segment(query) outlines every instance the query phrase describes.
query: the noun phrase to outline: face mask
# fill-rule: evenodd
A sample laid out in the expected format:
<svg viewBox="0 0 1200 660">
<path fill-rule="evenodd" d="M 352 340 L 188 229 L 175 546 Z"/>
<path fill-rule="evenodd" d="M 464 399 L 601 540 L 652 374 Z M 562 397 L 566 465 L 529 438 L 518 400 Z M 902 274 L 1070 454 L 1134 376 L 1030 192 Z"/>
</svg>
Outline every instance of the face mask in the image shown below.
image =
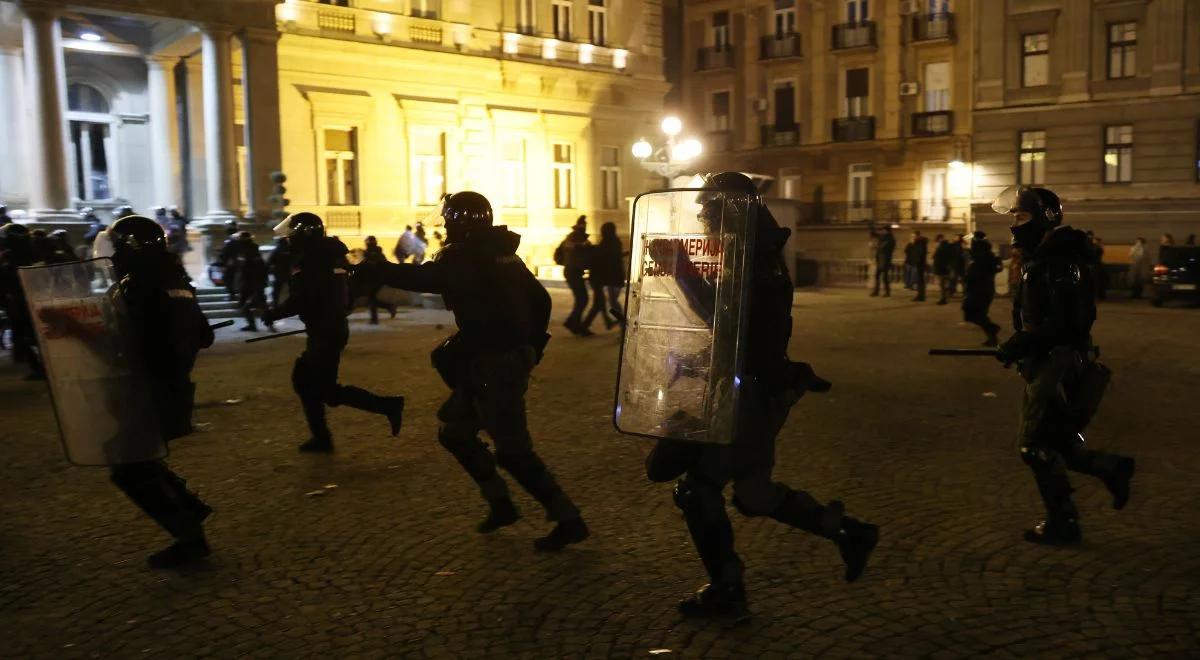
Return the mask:
<svg viewBox="0 0 1200 660">
<path fill-rule="evenodd" d="M 1009 228 L 1013 236 L 1012 245 L 1017 248 L 1026 249 L 1036 248 L 1040 243 L 1046 232 L 1046 227 L 1040 222 L 1034 220 Z"/>
</svg>

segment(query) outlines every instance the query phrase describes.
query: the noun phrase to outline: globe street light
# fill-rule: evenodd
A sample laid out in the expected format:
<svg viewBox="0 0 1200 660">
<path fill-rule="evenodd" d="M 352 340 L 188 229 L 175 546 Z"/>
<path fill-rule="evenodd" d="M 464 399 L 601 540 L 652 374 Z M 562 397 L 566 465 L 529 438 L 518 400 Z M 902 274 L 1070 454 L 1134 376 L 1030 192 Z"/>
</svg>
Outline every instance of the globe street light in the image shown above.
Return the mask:
<svg viewBox="0 0 1200 660">
<path fill-rule="evenodd" d="M 688 138 L 677 142 L 676 138 L 682 133 L 683 127 L 682 121 L 677 117 L 669 116 L 662 120 L 660 127 L 666 138 L 665 143 L 656 147 L 645 139 L 641 139 L 632 146 L 632 153 L 646 169 L 670 180 L 686 171 L 690 163 L 702 154 L 702 144 L 696 138 Z"/>
</svg>

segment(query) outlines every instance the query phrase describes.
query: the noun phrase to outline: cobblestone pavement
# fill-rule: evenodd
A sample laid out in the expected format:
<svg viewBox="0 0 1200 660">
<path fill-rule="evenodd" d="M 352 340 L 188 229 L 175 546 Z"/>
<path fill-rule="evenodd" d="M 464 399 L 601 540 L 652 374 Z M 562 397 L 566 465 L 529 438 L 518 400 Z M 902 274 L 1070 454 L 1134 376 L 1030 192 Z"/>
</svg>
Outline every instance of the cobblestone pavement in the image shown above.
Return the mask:
<svg viewBox="0 0 1200 660">
<path fill-rule="evenodd" d="M 1134 454 L 1139 460 L 1133 500 L 1124 512 L 1111 511 L 1100 483 L 1076 478 L 1086 541 L 1070 551 L 1027 546 L 1019 533 L 1040 514 L 1034 484 L 1013 449 L 1019 378 L 988 359 L 933 359 L 923 355 L 929 346 L 974 346 L 983 336 L 958 321 L 958 309 L 843 292 L 798 293 L 792 355 L 812 362 L 837 385 L 829 395 L 805 398 L 794 411 L 780 443 L 779 478 L 822 499 L 842 498 L 852 513 L 882 525 L 882 541 L 863 580 L 845 586 L 834 546 L 764 519 L 734 518 L 756 618 L 735 630 L 681 621 L 673 603 L 704 581 L 667 486 L 647 483 L 641 468 L 648 444 L 613 433 L 609 421 L 618 336 L 556 337 L 531 389 L 531 425 L 540 451 L 588 517 L 594 538 L 557 556 L 534 555 L 530 542 L 548 528 L 534 502 L 519 495 L 525 520 L 488 538 L 471 529 L 484 510 L 474 488 L 436 441 L 434 410 L 446 392 L 429 367 L 427 353 L 444 334 L 445 312 L 413 311 L 373 328 L 356 318 L 342 381 L 410 397 L 406 428 L 398 440 L 388 437 L 383 420 L 345 409 L 331 412 L 339 453 L 329 458 L 296 454 L 305 429 L 288 381 L 300 338 L 245 345 L 233 331 L 200 359 L 197 419 L 207 430 L 177 443 L 169 462 L 218 510 L 207 526 L 215 552 L 207 566 L 186 574 L 151 572 L 142 562 L 167 539 L 108 483 L 105 470 L 70 467 L 62 458 L 45 388 L 24 381 L 6 361 L 0 368 L 0 656 L 17 658 L 193 656 L 594 657 L 729 657 L 1200 656 L 1200 533 L 1197 434 L 1200 406 L 1189 405 L 1200 388 L 1200 310 L 1104 304 L 1096 338 L 1117 378 L 1089 439 L 1097 445 Z M 557 319 L 567 302 L 556 292 Z"/>
</svg>

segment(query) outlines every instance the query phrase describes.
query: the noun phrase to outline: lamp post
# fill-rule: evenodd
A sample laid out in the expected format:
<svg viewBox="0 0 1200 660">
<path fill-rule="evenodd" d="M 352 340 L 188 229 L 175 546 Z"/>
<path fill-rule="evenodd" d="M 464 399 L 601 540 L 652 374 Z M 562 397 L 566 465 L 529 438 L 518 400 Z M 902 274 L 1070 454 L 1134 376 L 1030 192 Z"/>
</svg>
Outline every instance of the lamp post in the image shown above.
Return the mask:
<svg viewBox="0 0 1200 660">
<path fill-rule="evenodd" d="M 662 120 L 661 129 L 666 138 L 665 142 L 657 147 L 643 138 L 633 145 L 632 152 L 644 168 L 669 180 L 686 172 L 689 166 L 702 152 L 702 145 L 699 140 L 694 138 L 678 139 L 683 127 L 681 120 L 677 117 L 669 116 Z"/>
</svg>

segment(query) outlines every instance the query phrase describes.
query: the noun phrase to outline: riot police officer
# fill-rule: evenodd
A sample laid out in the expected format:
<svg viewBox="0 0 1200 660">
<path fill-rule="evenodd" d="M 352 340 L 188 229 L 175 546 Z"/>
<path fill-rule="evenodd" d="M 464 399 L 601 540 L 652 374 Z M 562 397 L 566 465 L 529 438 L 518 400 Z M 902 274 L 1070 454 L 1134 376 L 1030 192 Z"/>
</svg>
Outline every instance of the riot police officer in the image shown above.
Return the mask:
<svg viewBox="0 0 1200 660">
<path fill-rule="evenodd" d="M 380 396 L 359 387 L 342 385 L 337 381 L 340 359 L 349 337 L 348 313 L 350 306 L 348 283 L 349 265 L 346 258 L 348 250 L 339 239 L 325 236 L 323 221 L 314 213 L 300 212 L 289 216 L 276 227 L 276 232 L 285 236 L 295 261 L 287 298 L 263 316 L 264 323 L 271 324 L 274 320 L 298 315 L 304 324 L 307 338 L 305 350 L 295 362 L 292 375 L 293 387 L 300 400 L 312 437 L 298 448 L 304 452 L 331 453 L 334 449 L 332 434 L 327 425 L 325 406 L 335 407 L 343 405 L 386 416 L 394 437 L 401 428 L 404 398 L 400 396 Z"/>
<path fill-rule="evenodd" d="M 40 380 L 44 378 L 44 370 L 40 357 L 36 351 L 37 341 L 22 285 L 18 273 L 18 268 L 35 264 L 35 257 L 28 228 L 24 224 L 12 223 L 0 227 L 0 305 L 6 314 L 11 331 L 12 354 L 15 361 L 25 363 L 29 369 L 26 380 Z"/>
<path fill-rule="evenodd" d="M 733 482 L 733 505 L 748 518 L 764 516 L 835 542 L 845 563 L 845 581 L 859 578 L 878 539 L 878 528 L 845 515 L 841 501 L 822 505 L 807 493 L 772 480 L 776 440 L 790 409 L 805 391 L 825 392 L 832 386 L 815 374 L 808 364 L 788 360 L 793 286 L 781 253 L 791 231 L 779 227 L 759 198 L 753 181 L 738 172 L 726 172 L 709 177 L 704 187 L 713 189 L 714 194 L 701 194 L 701 221 L 708 225 L 724 213 L 743 218 L 755 217 L 749 310 L 745 310 L 747 349 L 741 381 L 741 401 L 733 439 L 729 444 L 700 443 L 673 439 L 660 439 L 646 460 L 647 478 L 661 484 L 678 478 L 673 501 L 682 511 L 692 540 L 710 581 L 691 597 L 679 603 L 680 612 L 690 617 L 728 617 L 738 620 L 748 617 L 742 562 L 734 547 L 733 530 L 725 508 L 724 487 Z M 711 318 L 713 299 L 711 283 L 679 281 L 689 303 L 702 316 Z M 672 253 L 669 240 L 661 248 L 651 243 L 652 258 L 669 272 L 693 273 L 697 270 L 679 262 L 689 259 L 684 251 Z M 756 205 L 753 216 L 727 201 L 734 198 Z"/>
<path fill-rule="evenodd" d="M 422 264 L 377 263 L 359 267 L 362 274 L 395 288 L 440 294 L 454 314 L 459 331 L 433 352 L 433 364 L 453 393 L 439 410 L 439 440 L 477 484 L 490 510 L 476 530 L 487 534 L 516 522 L 520 515 L 496 466 L 503 468 L 546 509 L 548 519 L 557 524 L 548 535 L 534 541 L 537 551 L 556 551 L 587 538 L 589 533 L 578 509 L 534 450 L 526 421 L 525 395 L 532 369 L 540 362 L 547 342 L 551 303 L 548 293 L 516 255 L 520 237 L 503 226 L 493 226 L 493 211 L 487 199 L 479 193 L 467 191 L 453 194 L 445 200 L 442 212 L 446 230 L 446 244 L 433 261 Z M 479 430 L 487 431 L 495 445 L 494 455 L 478 437 Z"/>
<path fill-rule="evenodd" d="M 1081 534 L 1067 470 L 1100 478 L 1111 493 L 1115 510 L 1123 508 L 1130 497 L 1130 483 L 1135 467 L 1135 459 L 1088 449 L 1081 433 L 1094 413 L 1111 372 L 1097 361 L 1098 351 L 1091 341 L 1091 329 L 1096 317 L 1094 286 L 1088 267 L 1090 247 L 1085 233 L 1062 224 L 1063 212 L 1058 196 L 1048 189 L 1018 186 L 1002 192 L 992 207 L 999 213 L 1013 213 L 1013 245 L 1024 254 L 1021 279 L 1013 298 L 1014 335 L 1000 346 L 996 357 L 1007 366 L 1016 362 L 1026 383 L 1019 425 L 1019 448 L 1022 459 L 1031 469 L 1047 512 L 1047 519 L 1024 533 L 1028 542 L 1066 546 L 1080 542 Z"/>
<path fill-rule="evenodd" d="M 218 262 L 223 270 L 224 286 L 227 292 L 227 296 L 230 301 L 237 300 L 238 261 L 237 259 L 239 251 L 237 221 L 230 220 L 225 223 L 226 237 L 218 254 Z"/>
<path fill-rule="evenodd" d="M 199 351 L 212 345 L 214 337 L 201 311 L 187 275 L 166 248 L 165 232 L 153 219 L 132 215 L 117 220 L 107 232 L 113 244 L 113 266 L 119 281 L 111 294 L 121 299 L 131 321 L 132 344 L 138 347 L 138 367 L 149 381 L 154 406 L 144 414 L 158 415 L 157 423 L 167 441 L 190 434 L 195 388 L 189 376 Z M 162 459 L 116 465 L 111 468 L 111 480 L 129 499 L 176 539 L 173 545 L 148 557 L 152 568 L 174 568 L 202 559 L 210 553 L 202 524 L 213 510 L 186 487 L 184 480 L 171 471 Z"/>
<path fill-rule="evenodd" d="M 266 263 L 262 258 L 258 245 L 249 232 L 238 232 L 233 259 L 236 263 L 237 277 L 238 305 L 247 324 L 240 329 L 244 331 L 257 331 L 254 313 L 258 311 L 261 316 L 267 311 L 265 292 L 267 284 L 268 274 Z M 268 331 L 274 331 L 273 323 L 265 321 Z"/>
</svg>

